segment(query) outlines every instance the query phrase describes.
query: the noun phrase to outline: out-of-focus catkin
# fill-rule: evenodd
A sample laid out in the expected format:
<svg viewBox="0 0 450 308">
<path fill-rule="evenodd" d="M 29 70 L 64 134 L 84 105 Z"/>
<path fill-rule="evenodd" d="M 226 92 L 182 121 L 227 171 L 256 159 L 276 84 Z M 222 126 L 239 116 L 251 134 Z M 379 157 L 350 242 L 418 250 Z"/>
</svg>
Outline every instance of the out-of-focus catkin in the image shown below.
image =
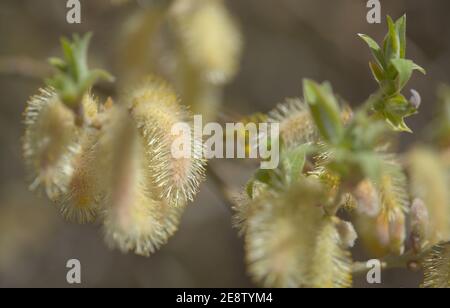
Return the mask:
<svg viewBox="0 0 450 308">
<path fill-rule="evenodd" d="M 252 277 L 258 282 L 267 287 L 348 287 L 352 284 L 350 255 L 343 247 L 336 225 L 331 217 L 326 217 L 320 205 L 326 202 L 321 184 L 315 179 L 303 179 L 299 184 L 286 192 L 278 193 L 267 191 L 248 203 L 250 209 L 245 234 L 247 260 Z"/>
<path fill-rule="evenodd" d="M 407 192 L 407 188 L 406 177 L 400 166 L 396 165 L 393 160 L 386 160 L 383 171 L 379 181 L 375 183 L 368 179 L 364 180 L 358 184 L 353 193 L 358 204 L 356 213 L 356 227 L 361 238 L 367 249 L 377 256 L 383 256 L 390 253 L 398 255 L 402 254 L 405 248 L 406 232 L 406 214 L 409 208 L 409 198 Z"/>
<path fill-rule="evenodd" d="M 240 55 L 242 50 L 242 41 L 240 32 L 235 22 L 225 6 L 223 0 L 178 0 L 174 2 L 171 11 L 175 32 L 180 39 L 180 45 L 189 63 L 194 67 L 201 72 L 202 77 L 207 81 L 214 84 L 223 84 L 229 81 L 236 73 L 239 66 Z"/>
<path fill-rule="evenodd" d="M 117 107 L 111 111 L 111 118 L 105 129 L 105 135 L 101 137 L 99 144 L 108 156 L 101 158 L 108 162 L 108 170 L 104 170 L 106 187 L 105 196 L 103 202 L 105 239 L 110 246 L 119 248 L 123 252 L 133 251 L 137 254 L 147 256 L 159 248 L 176 231 L 183 208 L 172 207 L 164 200 L 159 198 L 159 189 L 150 185 L 151 181 L 149 179 L 154 170 L 148 168 L 145 149 L 145 141 L 140 135 L 131 117 L 125 109 Z"/>
<path fill-rule="evenodd" d="M 427 239 L 431 245 L 450 240 L 450 189 L 444 162 L 437 153 L 432 150 L 426 148 L 418 147 L 409 153 L 408 158 L 408 169 L 411 180 L 410 185 L 411 191 L 414 197 L 420 198 L 424 203 L 427 208 L 430 221 L 429 225 L 430 229 Z"/>
<path fill-rule="evenodd" d="M 75 116 L 72 111 L 62 103 L 55 92 L 51 89 L 41 89 L 39 94 L 30 98 L 24 113 L 25 119 L 25 133 L 23 141 L 23 151 L 26 164 L 32 178 L 31 190 L 42 186 L 50 199 L 54 200 L 67 190 L 67 186 L 73 173 L 72 158 L 78 153 L 79 149 L 77 142 L 79 131 L 75 123 Z"/>
<path fill-rule="evenodd" d="M 281 104 L 274 110 L 269 113 L 269 122 L 280 123 L 280 134 L 284 144 L 289 149 L 298 146 L 304 143 L 311 142 L 317 139 L 318 135 L 314 123 L 307 105 L 298 98 L 292 98 L 288 99 L 287 98 L 285 103 Z"/>
</svg>

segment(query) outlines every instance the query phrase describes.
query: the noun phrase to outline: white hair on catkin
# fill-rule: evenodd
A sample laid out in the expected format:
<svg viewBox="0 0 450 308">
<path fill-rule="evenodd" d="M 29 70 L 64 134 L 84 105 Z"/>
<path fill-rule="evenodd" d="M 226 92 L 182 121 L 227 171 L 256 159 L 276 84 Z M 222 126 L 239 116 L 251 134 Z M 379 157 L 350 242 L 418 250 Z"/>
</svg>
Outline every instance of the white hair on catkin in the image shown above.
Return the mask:
<svg viewBox="0 0 450 308">
<path fill-rule="evenodd" d="M 131 113 L 137 124 L 140 133 L 145 141 L 144 147 L 148 163 L 146 168 L 152 171 L 150 177 L 152 183 L 162 190 L 159 198 L 168 200 L 171 205 L 183 205 L 188 201 L 192 201 L 194 196 L 197 192 L 200 184 L 204 177 L 205 167 L 205 161 L 203 157 L 203 143 L 201 137 L 194 134 L 192 117 L 186 108 L 179 104 L 179 100 L 174 91 L 166 82 L 154 77 L 148 77 L 132 92 L 129 102 Z M 175 158 L 172 154 L 172 145 L 179 136 L 172 135 L 172 128 L 181 122 L 190 126 L 190 139 L 185 142 L 190 144 L 190 157 Z"/>
<path fill-rule="evenodd" d="M 104 230 L 106 242 L 113 248 L 118 248 L 124 252 L 132 251 L 137 254 L 147 256 L 156 251 L 161 245 L 165 244 L 170 236 L 177 230 L 184 206 L 172 207 L 163 199 L 159 199 L 159 188 L 151 185 L 149 178 L 154 170 L 148 169 L 147 156 L 145 150 L 145 141 L 139 133 L 132 118 L 126 110 L 121 108 L 115 108 L 111 111 L 111 118 L 105 129 L 106 134 L 99 140 L 99 146 L 104 148 L 105 156 L 101 158 L 107 161 L 109 170 L 104 170 L 106 190 L 102 204 L 104 223 Z"/>
<path fill-rule="evenodd" d="M 243 43 L 240 32 L 235 21 L 222 0 L 178 0 L 174 2 L 171 12 L 173 19 L 173 25 L 183 51 L 189 63 L 195 68 L 201 72 L 203 78 L 207 81 L 214 84 L 222 84 L 226 83 L 233 78 L 237 71 L 239 66 L 239 61 Z"/>
<path fill-rule="evenodd" d="M 25 134 L 23 140 L 23 153 L 27 168 L 32 178 L 32 182 L 30 186 L 32 190 L 42 187 L 50 199 L 55 200 L 67 190 L 67 186 L 73 173 L 72 159 L 79 152 L 80 148 L 77 142 L 77 138 L 79 131 L 75 124 L 75 117 L 72 111 L 62 103 L 52 88 L 41 89 L 39 94 L 30 98 L 24 113 Z"/>
</svg>

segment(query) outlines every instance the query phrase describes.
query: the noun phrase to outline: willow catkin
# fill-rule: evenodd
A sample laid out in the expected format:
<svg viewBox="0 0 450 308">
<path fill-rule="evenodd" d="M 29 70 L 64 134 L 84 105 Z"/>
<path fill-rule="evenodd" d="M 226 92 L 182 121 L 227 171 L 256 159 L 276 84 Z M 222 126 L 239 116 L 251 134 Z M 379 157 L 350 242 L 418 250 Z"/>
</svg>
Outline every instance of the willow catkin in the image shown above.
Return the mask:
<svg viewBox="0 0 450 308">
<path fill-rule="evenodd" d="M 25 133 L 23 141 L 23 151 L 26 164 L 32 178 L 31 190 L 42 187 L 50 199 L 54 200 L 67 190 L 67 186 L 73 173 L 72 159 L 79 152 L 79 147 L 77 143 L 77 139 L 79 131 L 75 123 L 75 116 L 72 111 L 63 104 L 56 93 L 51 89 L 41 89 L 39 94 L 30 98 L 24 113 Z"/>
<path fill-rule="evenodd" d="M 446 241 L 450 240 L 450 188 L 446 172 L 446 168 L 444 162 L 437 153 L 430 149 L 419 147 L 410 152 L 408 156 L 408 169 L 411 180 L 410 185 L 411 191 L 414 197 L 420 198 L 424 203 L 427 208 L 430 221 L 429 225 L 430 229 L 428 238 L 429 244 L 433 245 L 442 241 Z"/>
<path fill-rule="evenodd" d="M 387 159 L 383 166 L 384 166 L 380 180 L 376 183 L 368 179 L 364 180 L 358 184 L 353 193 L 358 204 L 356 214 L 356 226 L 361 238 L 367 249 L 377 256 L 383 256 L 389 253 L 399 255 L 404 252 L 406 236 L 406 214 L 409 208 L 409 201 L 406 178 L 400 166 L 396 165 L 393 160 Z"/>
<path fill-rule="evenodd" d="M 234 77 L 239 66 L 239 61 L 242 48 L 242 42 L 241 35 L 237 26 L 222 0 L 176 0 L 171 9 L 172 23 L 176 34 L 179 39 L 181 48 L 189 64 L 199 71 L 203 79 L 208 82 L 215 84 L 224 84 Z"/>
<path fill-rule="evenodd" d="M 101 185 L 98 178 L 100 174 L 95 173 L 96 168 L 92 165 L 96 163 L 95 150 L 95 144 L 100 132 L 94 129 L 87 129 L 80 143 L 80 153 L 73 158 L 73 173 L 69 183 L 67 191 L 58 201 L 61 205 L 61 213 L 66 219 L 80 223 L 86 223 L 94 221 L 97 215 L 98 207 L 101 197 L 99 186 Z"/>
<path fill-rule="evenodd" d="M 423 288 L 450 288 L 450 242 L 439 244 L 433 247 L 431 251 L 425 259 L 423 263 L 424 273 L 424 281 L 422 285 Z"/>
<path fill-rule="evenodd" d="M 305 180 L 287 192 L 277 193 L 267 191 L 256 198 L 248 205 L 252 208 L 245 231 L 246 255 L 250 273 L 254 280 L 266 287 L 316 287 L 320 286 L 337 287 L 347 287 L 351 285 L 350 258 L 349 253 L 343 248 L 336 225 L 330 217 L 326 217 L 320 206 L 324 199 L 321 185 L 315 180 Z"/>
<path fill-rule="evenodd" d="M 159 198 L 168 200 L 171 205 L 183 205 L 188 201 L 192 201 L 194 196 L 197 192 L 204 175 L 203 143 L 201 137 L 195 134 L 191 114 L 181 105 L 173 89 L 166 82 L 154 77 L 149 77 L 140 84 L 131 94 L 129 98 L 129 106 L 132 115 L 137 124 L 140 133 L 144 140 L 144 150 L 148 158 L 146 168 L 151 171 L 150 177 L 151 183 L 161 190 Z M 173 144 L 181 139 L 188 148 L 188 156 L 175 157 L 172 152 Z M 183 124 L 188 127 L 188 134 L 178 135 L 172 131 L 175 125 Z"/>
<path fill-rule="evenodd" d="M 149 178 L 153 172 L 148 166 L 145 148 L 145 141 L 140 135 L 132 119 L 124 109 L 114 108 L 111 112 L 111 121 L 105 128 L 107 133 L 100 139 L 99 145 L 107 155 L 101 158 L 108 162 L 109 168 L 105 174 L 105 196 L 103 200 L 105 239 L 110 246 L 119 248 L 123 252 L 133 251 L 137 254 L 147 256 L 164 244 L 177 229 L 180 217 L 184 207 L 171 207 L 166 200 L 159 198 L 159 188 L 151 186 Z"/>
<path fill-rule="evenodd" d="M 314 122 L 307 105 L 298 98 L 290 98 L 283 104 L 278 105 L 277 108 L 269 113 L 269 122 L 280 123 L 280 135 L 283 141 L 283 143 L 288 149 L 294 147 L 298 146 L 304 143 L 315 141 L 318 137 Z"/>
<path fill-rule="evenodd" d="M 76 154 L 72 158 L 71 163 L 73 171 L 65 193 L 60 196 L 56 201 L 61 207 L 61 213 L 66 219 L 80 223 L 86 223 L 94 221 L 97 215 L 98 205 L 101 198 L 99 186 L 101 186 L 101 173 L 96 170 L 95 164 L 97 163 L 96 158 L 96 144 L 101 132 L 98 128 L 92 127 L 92 125 L 100 125 L 101 119 L 101 115 L 99 115 L 99 107 L 98 103 L 90 94 L 84 96 L 81 104 L 83 113 L 84 125 L 79 131 L 77 140 L 78 150 Z"/>
</svg>

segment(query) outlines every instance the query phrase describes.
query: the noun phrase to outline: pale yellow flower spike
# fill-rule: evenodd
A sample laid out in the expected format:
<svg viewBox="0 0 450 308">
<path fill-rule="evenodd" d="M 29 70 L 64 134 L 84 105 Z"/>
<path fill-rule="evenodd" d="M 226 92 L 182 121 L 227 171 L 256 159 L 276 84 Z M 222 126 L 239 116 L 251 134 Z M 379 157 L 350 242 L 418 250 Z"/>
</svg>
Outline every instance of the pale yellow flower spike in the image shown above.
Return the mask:
<svg viewBox="0 0 450 308">
<path fill-rule="evenodd" d="M 450 189 L 444 162 L 437 153 L 425 148 L 417 148 L 410 152 L 408 159 L 408 163 L 411 180 L 411 189 L 413 196 L 421 199 L 424 203 L 428 211 L 430 222 L 430 232 L 428 240 L 430 245 L 436 244 L 442 241 L 446 241 L 450 240 Z"/>
<path fill-rule="evenodd" d="M 424 271 L 424 282 L 422 286 L 424 288 L 450 288 L 450 243 L 443 243 L 435 246 L 433 248 L 423 263 Z"/>
<path fill-rule="evenodd" d="M 148 161 L 146 169 L 151 170 L 150 178 L 153 184 L 161 190 L 160 199 L 169 200 L 170 205 L 184 206 L 187 201 L 192 201 L 204 176 L 203 144 L 200 136 L 194 136 L 192 118 L 186 108 L 181 106 L 173 89 L 166 82 L 154 77 L 149 77 L 131 94 L 129 106 L 141 134 L 145 140 L 144 149 Z M 180 136 L 172 134 L 172 128 L 178 123 L 184 123 L 190 126 L 190 139 L 185 142 L 190 145 L 190 157 L 175 158 L 172 154 L 172 145 Z"/>
<path fill-rule="evenodd" d="M 389 244 L 389 248 L 391 253 L 399 255 L 403 254 L 405 249 L 406 231 L 406 214 L 409 210 L 410 206 L 406 176 L 401 167 L 393 158 L 388 158 L 385 162 L 382 176 L 380 182 L 377 186 L 381 199 L 382 209 L 381 207 L 380 219 L 384 220 L 388 226 L 390 239 Z"/>
<path fill-rule="evenodd" d="M 356 188 L 353 193 L 358 204 L 355 217 L 358 233 L 368 250 L 378 257 L 384 256 L 388 254 L 400 255 L 404 253 L 406 236 L 406 216 L 410 207 L 410 203 L 407 186 L 406 176 L 400 166 L 395 163 L 395 158 L 385 155 L 384 167 L 378 184 L 368 179 L 361 181 Z"/>
<path fill-rule="evenodd" d="M 341 245 L 342 241 L 335 223 L 331 217 L 327 217 L 321 222 L 317 235 L 316 244 L 314 248 L 310 272 L 310 286 L 317 288 L 342 288 L 351 287 L 352 283 L 352 271 L 351 267 L 352 263 L 349 251 L 345 250 Z"/>
<path fill-rule="evenodd" d="M 60 199 L 61 207 L 61 212 L 66 219 L 80 223 L 84 223 L 93 222 L 97 216 L 98 206 L 101 196 L 101 189 L 99 189 L 101 180 L 101 174 L 96 173 L 96 167 L 93 165 L 97 163 L 95 155 L 95 144 L 100 132 L 94 129 L 87 129 L 84 134 L 80 142 L 81 150 L 79 154 L 73 160 L 74 172 L 68 187 L 68 192 Z"/>
<path fill-rule="evenodd" d="M 322 187 L 317 180 L 305 179 L 297 186 L 284 193 L 265 192 L 249 203 L 251 214 L 248 220 L 245 237 L 246 247 L 246 255 L 250 273 L 256 282 L 260 283 L 265 287 L 315 287 L 319 286 L 340 287 L 350 287 L 352 282 L 351 271 L 351 261 L 349 253 L 344 249 L 333 219 L 325 216 L 320 206 L 325 199 Z"/>
<path fill-rule="evenodd" d="M 317 140 L 318 136 L 314 123 L 307 105 L 298 98 L 292 98 L 288 99 L 287 98 L 285 103 L 281 104 L 274 110 L 269 113 L 269 122 L 280 123 L 280 134 L 284 144 L 289 149 L 305 143 Z"/>
<path fill-rule="evenodd" d="M 207 81 L 214 84 L 223 84 L 232 79 L 238 70 L 240 55 L 242 51 L 242 40 L 240 32 L 234 20 L 224 4 L 223 0 L 176 0 L 171 9 L 175 31 L 180 39 L 181 47 L 187 58 L 188 62 L 202 73 L 202 77 Z"/>
<path fill-rule="evenodd" d="M 33 190 L 43 186 L 48 197 L 53 200 L 59 197 L 67 190 L 67 186 L 73 173 L 72 160 L 79 150 L 77 142 L 78 129 L 75 124 L 75 117 L 72 111 L 65 106 L 59 99 L 56 93 L 51 89 L 41 89 L 39 95 L 34 96 L 28 101 L 26 109 L 24 113 L 25 119 L 25 133 L 23 141 L 23 149 L 25 161 L 33 180 L 30 188 Z"/>
<path fill-rule="evenodd" d="M 110 172 L 106 172 L 105 183 L 108 187 L 103 201 L 105 240 L 112 248 L 118 248 L 124 252 L 132 251 L 140 255 L 147 256 L 156 251 L 161 245 L 165 244 L 170 236 L 177 230 L 183 207 L 170 207 L 166 201 L 159 198 L 158 188 L 150 185 L 149 175 L 153 173 L 147 166 L 144 141 L 140 136 L 130 116 L 125 110 L 118 108 L 111 111 L 111 123 L 105 128 L 106 135 L 100 139 L 100 146 L 105 148 L 104 152 L 111 153 L 106 157 L 102 157 L 110 164 Z"/>
</svg>

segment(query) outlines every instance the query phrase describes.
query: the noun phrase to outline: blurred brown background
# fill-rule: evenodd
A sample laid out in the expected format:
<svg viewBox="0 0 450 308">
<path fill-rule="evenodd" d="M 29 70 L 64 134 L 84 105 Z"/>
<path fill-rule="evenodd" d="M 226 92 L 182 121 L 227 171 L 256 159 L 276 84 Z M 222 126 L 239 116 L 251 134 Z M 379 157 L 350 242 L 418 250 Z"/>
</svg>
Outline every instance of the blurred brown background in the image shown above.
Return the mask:
<svg viewBox="0 0 450 308">
<path fill-rule="evenodd" d="M 74 257 L 82 262 L 82 287 L 249 287 L 253 286 L 245 271 L 243 244 L 231 226 L 231 213 L 210 182 L 204 183 L 197 201 L 186 210 L 179 232 L 158 252 L 148 259 L 108 250 L 103 241 L 100 227 L 76 225 L 63 221 L 58 212 L 44 197 L 40 198 L 27 191 L 23 164 L 21 158 L 22 112 L 28 97 L 36 93 L 43 82 L 34 76 L 46 71 L 45 59 L 59 54 L 59 37 L 77 32 L 93 31 L 95 35 L 90 54 L 91 63 L 115 73 L 114 50 L 121 27 L 130 14 L 146 4 L 145 0 L 135 1 L 125 6 L 112 6 L 109 0 L 82 0 L 82 25 L 70 25 L 66 23 L 66 0 L 0 0 L 0 287 L 67 287 L 65 263 Z M 241 25 L 245 41 L 245 50 L 239 75 L 226 89 L 224 112 L 246 114 L 256 111 L 268 111 L 284 98 L 301 95 L 301 81 L 304 77 L 331 81 L 336 91 L 353 104 L 361 102 L 376 88 L 366 65 L 370 57 L 367 47 L 357 38 L 356 33 L 366 33 L 380 40 L 385 32 L 385 21 L 380 25 L 369 25 L 366 20 L 366 0 L 226 0 L 227 4 Z M 442 82 L 450 82 L 450 38 L 448 16 L 450 9 L 450 1 L 397 0 L 393 1 L 381 1 L 383 16 L 389 14 L 396 18 L 406 12 L 408 17 L 409 57 L 429 71 L 426 77 L 416 75 L 410 85 L 422 94 L 423 102 L 420 115 L 407 120 L 414 131 L 419 132 L 433 113 L 436 86 Z M 401 271 L 392 271 L 383 276 L 384 286 L 405 287 L 418 285 L 420 274 L 411 274 Z M 242 185 L 249 173 L 228 161 L 220 163 L 223 177 L 234 186 Z M 413 142 L 417 135 L 403 135 L 403 146 Z M 355 285 L 369 287 L 361 280 Z"/>
</svg>

